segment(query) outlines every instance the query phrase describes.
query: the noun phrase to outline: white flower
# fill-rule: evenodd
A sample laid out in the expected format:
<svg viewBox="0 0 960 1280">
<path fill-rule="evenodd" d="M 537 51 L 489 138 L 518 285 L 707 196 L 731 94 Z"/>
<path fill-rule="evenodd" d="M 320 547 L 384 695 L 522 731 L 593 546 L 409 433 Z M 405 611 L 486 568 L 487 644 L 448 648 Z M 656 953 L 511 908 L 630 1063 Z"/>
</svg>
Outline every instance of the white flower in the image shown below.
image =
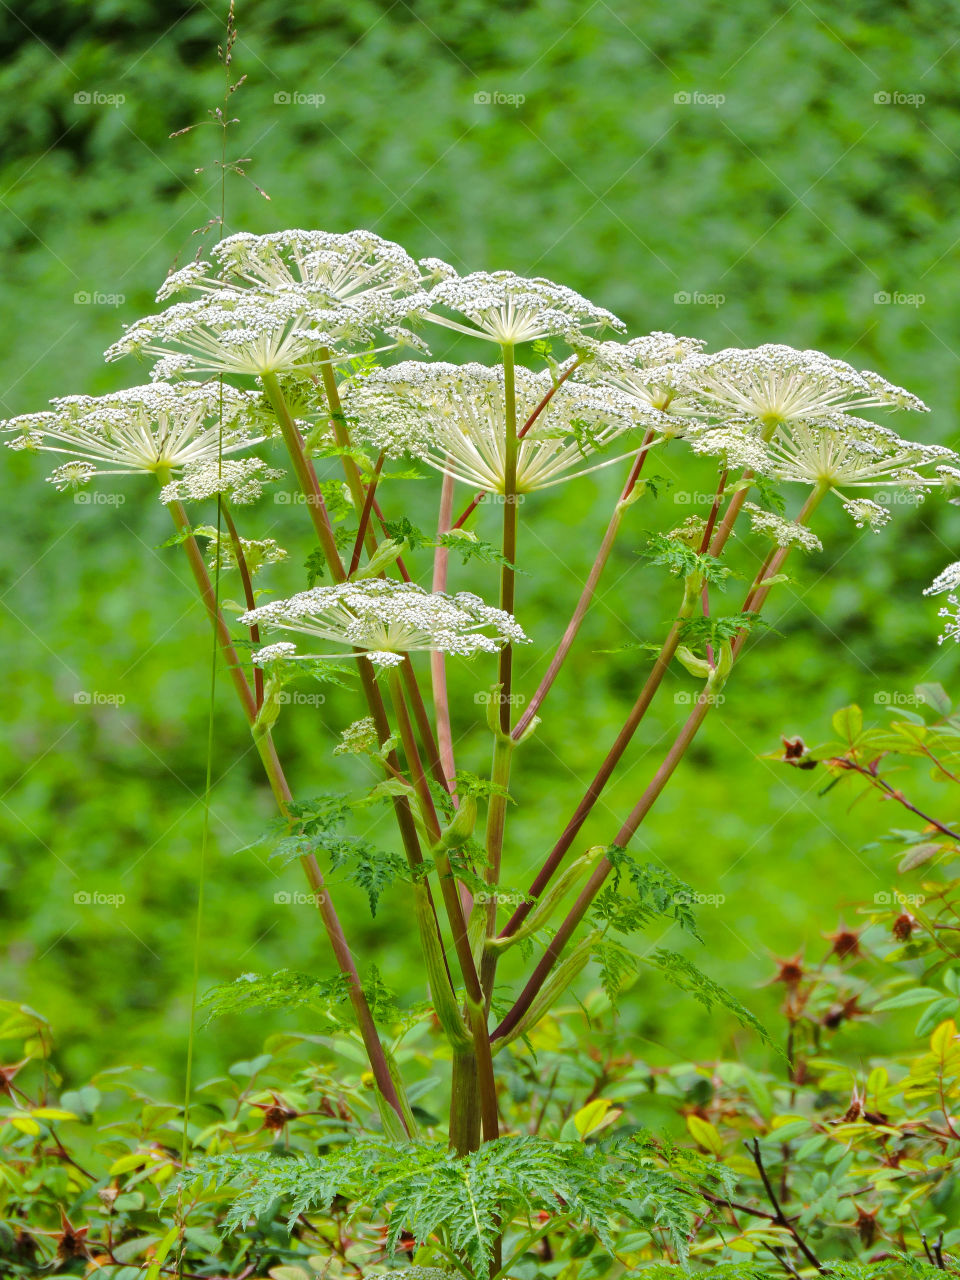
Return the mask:
<svg viewBox="0 0 960 1280">
<path fill-rule="evenodd" d="M 359 649 L 375 665 L 391 666 L 400 663 L 404 653 L 416 650 L 434 650 L 468 657 L 478 652 L 495 653 L 505 644 L 529 642 L 512 615 L 487 605 L 470 592 L 451 595 L 427 592 L 415 585 L 381 578 L 327 587 L 316 587 L 285 600 L 274 601 L 249 611 L 239 618 L 242 624 L 297 632 Z M 270 656 L 294 657 L 290 648 L 278 656 L 269 645 Z M 254 660 L 266 661 L 262 650 Z M 305 659 L 324 655 L 310 655 L 296 655 Z"/>
<path fill-rule="evenodd" d="M 504 493 L 506 422 L 502 368 L 473 363 L 462 365 L 409 361 L 353 379 L 341 389 L 346 413 L 352 417 L 354 437 L 393 456 L 408 454 L 420 458 L 437 469 L 479 489 Z M 649 407 L 639 406 L 616 389 L 567 381 L 558 387 L 530 430 L 519 439 L 516 490 L 524 492 L 545 488 L 617 461 L 623 453 L 589 467 L 583 464 L 589 456 L 627 432 L 651 428 L 663 432 L 671 425 L 664 415 Z M 519 430 L 554 386 L 549 372 L 516 367 L 515 376 Z"/>
<path fill-rule="evenodd" d="M 762 474 L 769 471 L 768 455 L 762 439 L 755 433 L 731 422 L 729 425 L 713 427 L 697 424 L 686 428 L 683 439 L 696 454 L 722 457 L 725 467 L 747 470 Z"/>
<path fill-rule="evenodd" d="M 842 499 L 843 508 L 853 519 L 858 528 L 869 527 L 876 531 L 888 523 L 891 517 L 890 509 L 870 499 L 862 498 Z"/>
<path fill-rule="evenodd" d="M 255 457 L 238 459 L 216 457 L 188 466 L 180 478 L 169 483 L 161 490 L 160 499 L 164 504 L 176 501 L 200 501 L 221 494 L 230 498 L 233 503 L 243 505 L 254 502 L 261 497 L 265 482 L 282 478 L 285 473 L 281 470 L 270 468 L 263 459 Z"/>
<path fill-rule="evenodd" d="M 240 232 L 223 239 L 211 252 L 215 263 L 195 262 L 167 277 L 156 298 L 159 302 L 187 289 L 211 293 L 248 290 L 267 293 L 301 287 L 320 307 L 340 303 L 358 304 L 363 299 L 421 294 L 422 281 L 436 274 L 429 264 L 422 269 L 401 246 L 364 229 L 345 233 L 292 229 L 262 235 Z"/>
<path fill-rule="evenodd" d="M 667 332 L 655 331 L 648 335 L 632 339 L 625 343 L 614 341 L 589 341 L 583 344 L 588 360 L 577 372 L 577 379 L 609 385 L 661 411 L 676 410 L 677 390 L 666 384 L 659 375 L 661 366 L 675 363 L 701 351 L 704 344 L 702 340 L 677 336 Z"/>
<path fill-rule="evenodd" d="M 743 509 L 749 513 L 753 531 L 768 537 L 779 547 L 796 546 L 805 551 L 822 551 L 822 544 L 819 538 L 806 526 L 784 518 L 775 513 L 764 509 L 751 502 L 746 502 Z"/>
<path fill-rule="evenodd" d="M 81 486 L 86 484 L 96 473 L 96 469 L 91 462 L 79 460 L 64 463 L 57 467 L 47 478 L 47 482 L 53 484 L 58 491 L 76 490 Z"/>
<path fill-rule="evenodd" d="M 240 537 L 239 541 L 243 554 L 244 563 L 251 578 L 255 576 L 268 565 L 280 562 L 286 558 L 288 553 L 273 538 L 250 540 Z M 236 550 L 232 538 L 223 532 L 219 533 L 214 526 L 198 526 L 193 532 L 208 539 L 209 564 L 211 569 L 216 569 L 220 557 L 220 568 L 225 571 L 237 568 Z"/>
<path fill-rule="evenodd" d="M 727 466 L 736 466 L 777 481 L 802 484 L 835 492 L 858 525 L 869 524 L 877 528 L 891 518 L 888 506 L 859 494 L 849 495 L 848 490 L 892 488 L 910 490 L 920 502 L 926 490 L 943 484 L 941 460 L 956 456 L 946 447 L 901 439 L 892 429 L 850 415 L 838 413 L 810 420 L 790 420 L 761 434 L 751 419 L 733 420 L 723 426 L 712 427 L 699 424 L 689 428 L 684 437 L 696 453 L 722 455 Z"/>
<path fill-rule="evenodd" d="M 942 482 L 936 475 L 924 475 L 918 468 L 928 468 L 956 455 L 945 447 L 902 439 L 891 429 L 846 414 L 836 414 L 813 421 L 793 421 L 777 428 L 765 446 L 770 461 L 766 472 L 781 480 L 812 485 L 823 484 L 835 489 L 891 487 L 911 489 L 919 493 Z"/>
<path fill-rule="evenodd" d="M 946 639 L 951 639 L 960 644 L 960 598 L 955 594 L 950 594 L 947 598 L 949 607 L 945 606 L 938 611 L 938 616 L 947 620 L 942 633 L 937 643 L 942 644 Z"/>
<path fill-rule="evenodd" d="M 257 444 L 264 439 L 255 415 L 260 396 L 229 387 L 186 382 L 173 386 L 157 383 L 131 388 L 99 397 L 73 396 L 51 401 L 53 409 L 0 423 L 0 429 L 17 433 L 7 447 L 70 455 L 71 462 L 58 468 L 49 479 L 60 489 L 97 475 L 175 472 L 188 465 L 219 458 L 221 450 L 226 454 Z"/>
<path fill-rule="evenodd" d="M 928 595 L 940 594 L 946 591 L 952 591 L 960 586 L 960 560 L 950 564 L 936 577 L 929 587 L 925 588 L 923 594 Z"/>
<path fill-rule="evenodd" d="M 697 353 L 664 369 L 664 379 L 680 394 L 694 416 L 724 420 L 732 416 L 750 418 L 765 427 L 798 420 L 805 421 L 874 406 L 928 411 L 926 406 L 915 396 L 870 371 L 859 372 L 843 361 L 832 359 L 816 350 L 799 350 L 780 344 L 766 344 L 753 349 L 730 348 L 716 353 Z"/>
<path fill-rule="evenodd" d="M 403 343 L 423 349 L 423 343 L 400 324 L 406 316 L 421 311 L 428 300 L 420 282 L 429 277 L 401 247 L 370 232 L 331 233 L 320 231 L 289 230 L 259 236 L 242 232 L 224 239 L 213 249 L 214 262 L 194 261 L 167 278 L 157 295 L 160 302 L 185 291 L 198 291 L 202 296 L 135 323 L 107 352 L 108 361 L 129 353 L 159 356 L 154 376 L 170 377 L 188 372 L 256 374 L 301 372 L 315 368 L 323 359 L 346 360 L 379 343 L 379 350 Z"/>
<path fill-rule="evenodd" d="M 263 647 L 253 655 L 252 660 L 254 664 L 262 667 L 276 661 L 289 659 L 296 655 L 296 644 L 288 641 L 281 641 Z"/>
<path fill-rule="evenodd" d="M 574 346 L 592 329 L 610 328 L 621 331 L 626 328 L 617 317 L 568 288 L 542 278 L 523 278 L 509 271 L 481 272 L 444 279 L 430 290 L 424 318 L 454 330 L 501 344 L 514 344 L 557 336 Z M 453 311 L 466 320 L 452 319 L 446 311 Z"/>
<path fill-rule="evenodd" d="M 333 748 L 333 755 L 340 755 L 354 754 L 359 755 L 369 754 L 379 751 L 380 745 L 375 723 L 372 717 L 364 717 L 352 723 L 343 730 L 339 744 Z"/>
<path fill-rule="evenodd" d="M 304 286 L 290 286 L 284 291 L 225 290 L 173 305 L 162 312 L 137 321 L 105 352 L 108 362 L 129 354 L 159 357 L 152 376 L 156 378 L 180 376 L 186 373 L 256 375 L 297 372 L 317 367 L 322 361 L 319 353 L 324 349 L 337 361 L 360 355 L 377 341 L 381 330 L 392 335 L 388 346 L 395 346 L 405 336 L 416 346 L 413 336 L 402 333 L 397 325 L 405 310 L 391 299 L 377 299 L 361 308 L 348 303 L 319 306 Z"/>
</svg>

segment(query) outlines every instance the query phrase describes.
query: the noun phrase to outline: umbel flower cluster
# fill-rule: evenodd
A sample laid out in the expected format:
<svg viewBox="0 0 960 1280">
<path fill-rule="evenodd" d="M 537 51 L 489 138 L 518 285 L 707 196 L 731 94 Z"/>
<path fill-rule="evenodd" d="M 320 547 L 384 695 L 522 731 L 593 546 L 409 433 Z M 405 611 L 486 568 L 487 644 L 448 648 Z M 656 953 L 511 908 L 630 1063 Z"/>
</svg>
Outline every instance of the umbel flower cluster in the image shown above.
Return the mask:
<svg viewBox="0 0 960 1280">
<path fill-rule="evenodd" d="M 75 395 L 53 400 L 50 410 L 18 417 L 1 424 L 12 436 L 7 447 L 64 454 L 69 460 L 56 469 L 48 479 L 59 489 L 75 487 L 96 475 L 155 474 L 163 478 L 185 467 L 203 464 L 262 442 L 263 422 L 255 415 L 260 396 L 224 385 L 183 382 L 173 385 L 157 383 L 125 389 L 102 397 Z"/>
<path fill-rule="evenodd" d="M 441 362 L 406 361 L 353 380 L 345 389 L 343 406 L 356 423 L 356 439 L 394 457 L 413 455 L 470 486 L 502 494 L 505 486 L 506 418 L 503 368 L 472 363 L 457 365 Z M 635 452 L 638 431 L 667 436 L 673 426 L 667 416 L 651 406 L 637 403 L 615 387 L 571 381 L 555 386 L 549 370 L 534 371 L 519 365 L 515 370 L 516 416 L 520 426 L 515 489 L 520 493 L 546 488 L 614 463 L 624 456 L 623 450 L 590 465 L 587 461 L 615 441 Z M 529 431 L 523 429 L 540 404 L 547 401 Z"/>
<path fill-rule="evenodd" d="M 271 630 L 292 631 L 359 649 L 374 665 L 391 666 L 402 663 L 404 653 L 420 650 L 435 651 L 468 657 L 481 652 L 494 653 L 506 643 L 528 643 L 528 638 L 512 616 L 486 604 L 478 597 L 464 591 L 453 596 L 427 592 L 415 584 L 375 579 L 312 589 L 287 599 L 275 601 L 245 613 L 239 621 Z M 296 653 L 296 644 L 282 641 L 260 650 L 253 658 L 260 666 L 280 658 L 330 656 Z"/>
</svg>

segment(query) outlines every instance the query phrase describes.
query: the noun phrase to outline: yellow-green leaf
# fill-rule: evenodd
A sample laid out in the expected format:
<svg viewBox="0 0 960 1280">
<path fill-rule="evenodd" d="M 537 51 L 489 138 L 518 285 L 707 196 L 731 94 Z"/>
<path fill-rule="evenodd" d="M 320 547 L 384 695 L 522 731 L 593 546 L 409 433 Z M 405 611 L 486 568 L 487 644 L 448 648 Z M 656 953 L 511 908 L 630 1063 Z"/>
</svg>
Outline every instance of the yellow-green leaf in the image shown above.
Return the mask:
<svg viewBox="0 0 960 1280">
<path fill-rule="evenodd" d="M 718 1157 L 722 1156 L 723 1148 L 723 1141 L 719 1132 L 713 1124 L 697 1115 L 692 1114 L 687 1116 L 687 1127 L 693 1138 L 699 1145 Z"/>
</svg>

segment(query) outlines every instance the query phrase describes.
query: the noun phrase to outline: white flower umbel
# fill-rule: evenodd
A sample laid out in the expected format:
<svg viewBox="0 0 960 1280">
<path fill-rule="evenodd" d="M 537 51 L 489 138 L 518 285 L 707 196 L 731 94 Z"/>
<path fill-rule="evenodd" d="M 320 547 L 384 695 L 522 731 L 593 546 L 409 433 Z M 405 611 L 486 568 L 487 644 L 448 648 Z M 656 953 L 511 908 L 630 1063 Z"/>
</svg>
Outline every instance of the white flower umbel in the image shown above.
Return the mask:
<svg viewBox="0 0 960 1280">
<path fill-rule="evenodd" d="M 837 414 L 814 421 L 793 421 L 777 428 L 765 446 L 769 461 L 765 471 L 778 480 L 828 488 L 837 494 L 858 524 L 884 524 L 889 517 L 889 505 L 848 491 L 893 489 L 913 492 L 915 502 L 921 501 L 926 490 L 943 482 L 932 468 L 956 456 L 946 447 L 905 440 L 888 428 L 845 414 Z"/>
<path fill-rule="evenodd" d="M 108 362 L 126 355 L 158 357 L 151 376 L 158 378 L 180 377 L 189 374 L 260 375 L 294 373 L 315 368 L 323 359 L 346 360 L 365 352 L 388 332 L 390 348 L 406 338 L 416 346 L 415 340 L 397 327 L 405 309 L 390 298 L 377 299 L 361 308 L 351 304 L 317 305 L 309 289 L 292 285 L 284 291 L 266 292 L 228 290 L 172 305 L 163 312 L 138 320 L 105 352 Z"/>
<path fill-rule="evenodd" d="M 350 380 L 341 390 L 345 411 L 354 421 L 354 436 L 392 456 L 411 455 L 471 486 L 497 493 L 505 492 L 506 419 L 503 369 L 474 363 L 463 365 L 409 361 Z M 648 406 L 640 406 L 615 388 L 587 385 L 569 379 L 558 387 L 530 430 L 519 439 L 516 491 L 522 493 L 545 488 L 616 462 L 623 454 L 586 466 L 589 457 L 628 432 L 642 433 L 648 427 L 666 435 L 671 424 L 667 416 Z M 549 372 L 517 367 L 515 371 L 517 414 L 521 427 L 554 386 Z"/>
<path fill-rule="evenodd" d="M 938 611 L 938 616 L 946 620 L 938 641 L 939 645 L 949 638 L 960 644 L 960 597 L 955 593 L 960 585 L 960 560 L 947 566 L 924 591 L 923 595 L 934 595 L 949 592 L 946 605 Z"/>
<path fill-rule="evenodd" d="M 768 455 L 761 437 L 747 428 L 734 424 L 712 427 L 697 423 L 686 428 L 683 438 L 695 454 L 720 457 L 727 468 L 737 468 L 763 474 L 769 470 Z"/>
<path fill-rule="evenodd" d="M 252 290 L 263 293 L 282 292 L 291 288 L 302 288 L 320 307 L 340 303 L 356 304 L 378 298 L 420 295 L 423 280 L 430 280 L 435 273 L 427 263 L 422 269 L 401 246 L 363 229 L 338 234 L 319 230 L 292 229 L 262 235 L 240 232 L 223 239 L 212 251 L 213 262 L 194 262 L 167 277 L 156 298 L 159 302 L 187 289 L 213 293 L 228 291 Z"/>
<path fill-rule="evenodd" d="M 751 502 L 746 502 L 743 509 L 749 513 L 753 531 L 769 538 L 779 547 L 795 547 L 809 552 L 822 550 L 822 543 L 813 531 L 806 526 L 764 509 Z"/>
<path fill-rule="evenodd" d="M 252 578 L 266 567 L 286 559 L 288 552 L 273 539 L 252 539 L 238 538 L 247 570 Z M 193 532 L 208 539 L 209 566 L 214 571 L 217 567 L 218 553 L 220 560 L 220 569 L 231 570 L 237 568 L 238 564 L 235 546 L 231 537 L 211 526 L 197 526 Z"/>
<path fill-rule="evenodd" d="M 891 489 L 912 493 L 914 502 L 921 502 L 926 491 L 943 484 L 942 464 L 945 458 L 955 459 L 953 452 L 945 447 L 906 440 L 884 426 L 846 414 L 835 414 L 808 421 L 792 420 L 761 434 L 752 420 L 744 419 L 715 427 L 696 424 L 683 437 L 695 452 L 721 456 L 728 467 L 740 467 L 772 480 L 805 485 L 835 492 L 858 525 L 880 526 L 890 520 L 890 500 L 882 501 L 883 491 Z M 856 492 L 865 488 L 875 491 L 872 499 Z"/>
<path fill-rule="evenodd" d="M 262 458 L 252 457 L 243 459 L 227 458 L 213 458 L 188 466 L 181 477 L 166 485 L 161 491 L 160 500 L 165 504 L 175 501 L 199 501 L 219 495 L 227 496 L 234 504 L 247 505 L 262 497 L 264 483 L 282 478 L 285 474 L 282 470 L 270 468 Z"/>
<path fill-rule="evenodd" d="M 61 489 L 87 482 L 92 476 L 148 473 L 166 476 L 189 465 L 218 459 L 221 452 L 227 454 L 255 445 L 265 438 L 255 415 L 260 395 L 231 388 L 187 382 L 171 385 L 156 382 L 99 397 L 73 396 L 51 401 L 53 409 L 0 423 L 0 429 L 14 434 L 7 447 L 69 455 L 70 461 L 57 468 L 49 480 Z"/>
<path fill-rule="evenodd" d="M 243 614 L 240 623 L 301 633 L 359 650 L 376 666 L 397 666 L 408 651 L 427 650 L 467 656 L 480 652 L 495 653 L 506 643 L 528 643 L 526 635 L 511 615 L 488 605 L 471 593 L 451 595 L 427 592 L 415 584 L 379 579 L 314 588 L 287 599 L 271 602 Z M 306 660 L 327 655 L 295 654 L 289 642 L 280 642 L 285 646 L 271 645 L 254 656 L 259 664 L 280 658 L 300 657 Z"/>
<path fill-rule="evenodd" d="M 508 271 L 472 273 L 443 280 L 429 291 L 424 318 L 442 326 L 503 345 L 510 345 L 552 337 L 560 337 L 575 346 L 589 331 L 609 328 L 618 331 L 625 330 L 624 323 L 607 310 L 594 304 L 573 290 L 542 278 L 525 278 Z M 459 318 L 450 317 L 446 312 L 454 312 Z"/>
<path fill-rule="evenodd" d="M 928 596 L 956 590 L 960 585 L 960 560 L 950 564 L 936 577 L 929 587 L 925 588 L 923 594 Z"/>
<path fill-rule="evenodd" d="M 684 337 L 661 331 L 656 331 L 623 343 L 609 340 L 604 342 L 590 341 L 585 344 L 586 363 L 577 371 L 577 379 L 611 386 L 645 404 L 665 412 L 676 411 L 678 394 L 675 388 L 666 384 L 658 374 L 662 366 L 671 365 L 701 351 L 704 344 L 702 340 Z"/>
<path fill-rule="evenodd" d="M 664 369 L 663 378 L 682 397 L 683 409 L 704 420 L 725 421 L 732 417 L 751 419 L 764 427 L 795 421 L 805 421 L 871 407 L 902 408 L 924 411 L 928 408 L 914 395 L 870 371 L 857 372 L 851 365 L 814 350 L 799 350 L 780 344 L 766 344 L 753 349 L 730 348 L 716 353 L 697 353 Z"/>
</svg>

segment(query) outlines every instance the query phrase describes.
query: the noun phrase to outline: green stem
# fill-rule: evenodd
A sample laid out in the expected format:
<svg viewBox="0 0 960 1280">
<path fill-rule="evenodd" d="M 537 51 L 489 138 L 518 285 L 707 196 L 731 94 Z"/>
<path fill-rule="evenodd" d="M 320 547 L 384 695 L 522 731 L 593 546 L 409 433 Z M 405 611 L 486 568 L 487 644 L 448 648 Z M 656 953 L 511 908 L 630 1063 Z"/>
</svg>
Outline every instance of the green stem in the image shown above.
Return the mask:
<svg viewBox="0 0 960 1280">
<path fill-rule="evenodd" d="M 486 848 L 487 864 L 484 877 L 490 889 L 486 906 L 485 937 L 492 940 L 496 932 L 497 888 L 500 881 L 502 852 L 506 817 L 507 797 L 495 791 L 490 795 L 486 828 Z M 498 732 L 495 738 L 491 782 L 497 787 L 506 789 L 509 785 L 512 759 L 515 743 L 511 735 Z M 491 1000 L 499 953 L 493 947 L 485 947 L 481 961 L 481 982 L 487 1007 Z"/>
<path fill-rule="evenodd" d="M 476 1053 L 471 1050 L 454 1053 L 451 1078 L 451 1096 L 449 1126 L 449 1145 L 459 1156 L 477 1149 L 480 1144 L 480 1116 L 477 1102 L 479 1085 Z"/>
<path fill-rule="evenodd" d="M 343 452 L 341 458 L 347 483 L 359 516 L 359 529 L 349 572 L 353 574 L 359 562 L 359 549 L 362 541 L 371 557 L 377 549 L 377 539 L 370 520 L 371 511 L 379 512 L 375 494 L 383 461 L 383 453 L 379 458 L 370 485 L 365 488 L 356 462 L 349 452 Z M 405 677 L 419 732 L 435 778 L 446 787 L 446 783 L 439 761 L 439 754 L 422 695 L 409 657 L 405 657 Z M 321 376 L 330 414 L 330 420 L 339 449 L 349 451 L 352 445 L 329 351 L 324 347 L 320 352 L 321 364 Z"/>
<path fill-rule="evenodd" d="M 512 344 L 505 344 L 502 349 L 503 359 L 505 415 L 503 518 L 502 553 L 506 563 L 501 566 L 500 581 L 500 608 L 512 614 L 515 608 L 515 571 L 518 523 L 517 480 L 518 443 L 515 380 L 515 353 Z M 506 644 L 499 652 L 500 711 L 500 725 L 502 733 L 509 734 L 511 725 L 512 645 Z"/>
<path fill-rule="evenodd" d="M 515 612 L 515 569 L 518 531 L 517 466 L 519 452 L 515 379 L 515 350 L 511 343 L 502 346 L 505 418 L 502 553 L 505 561 L 501 567 L 499 604 L 501 609 L 511 614 Z M 509 786 L 513 743 L 511 736 L 512 674 L 513 647 L 507 643 L 501 648 L 498 659 L 498 686 L 495 691 L 500 703 L 490 721 L 499 725 L 495 740 L 490 780 L 505 789 Z M 496 931 L 497 886 L 500 880 L 506 817 L 506 796 L 493 794 L 489 802 L 486 833 L 487 866 L 485 876 L 491 891 L 486 909 L 485 936 L 492 939 Z M 485 1004 L 489 1008 L 495 979 L 498 956 L 494 949 L 486 948 L 482 961 L 482 982 Z"/>
<path fill-rule="evenodd" d="M 329 349 L 322 347 L 319 353 L 321 377 L 330 413 L 330 421 L 338 447 L 342 450 L 350 450 L 352 446 L 339 394 L 334 367 Z M 367 494 L 355 459 L 347 452 L 342 452 L 341 459 L 346 479 L 358 516 L 362 518 L 366 502 Z M 361 525 L 364 541 L 368 554 L 372 556 L 377 549 L 377 539 L 368 517 Z"/>
<path fill-rule="evenodd" d="M 483 993 L 474 960 L 455 876 L 442 840 L 439 822 L 422 765 L 404 697 L 402 679 L 397 667 L 390 667 L 388 677 L 400 739 L 418 798 L 424 811 L 424 822 L 435 844 L 432 850 L 457 957 L 466 990 L 466 1012 L 476 1055 L 481 1119 L 484 1141 L 490 1141 L 499 1136 L 496 1091 Z"/>
<path fill-rule="evenodd" d="M 280 423 L 282 432 L 323 553 L 332 579 L 339 584 L 346 580 L 346 573 L 337 548 L 333 531 L 312 462 L 306 455 L 302 440 L 290 413 L 276 375 L 267 373 L 261 380 Z M 358 670 L 362 688 L 381 746 L 390 737 L 390 729 L 383 700 L 372 666 L 358 654 Z M 394 796 L 393 806 L 408 863 L 412 871 L 416 871 L 423 861 L 413 816 L 406 796 Z M 399 762 L 394 751 L 387 755 L 388 770 L 399 773 Z"/>
<path fill-rule="evenodd" d="M 441 768 L 455 804 L 458 803 L 454 788 L 456 770 L 452 736 L 451 720 L 446 675 L 446 657 L 443 651 L 433 650 L 430 655 L 433 699 L 437 725 L 438 754 L 441 762 Z M 439 538 L 450 530 L 455 484 L 454 476 L 444 473 L 437 525 L 438 544 L 435 549 L 432 588 L 432 592 L 446 592 L 448 583 L 449 549 L 439 544 Z"/>
</svg>

